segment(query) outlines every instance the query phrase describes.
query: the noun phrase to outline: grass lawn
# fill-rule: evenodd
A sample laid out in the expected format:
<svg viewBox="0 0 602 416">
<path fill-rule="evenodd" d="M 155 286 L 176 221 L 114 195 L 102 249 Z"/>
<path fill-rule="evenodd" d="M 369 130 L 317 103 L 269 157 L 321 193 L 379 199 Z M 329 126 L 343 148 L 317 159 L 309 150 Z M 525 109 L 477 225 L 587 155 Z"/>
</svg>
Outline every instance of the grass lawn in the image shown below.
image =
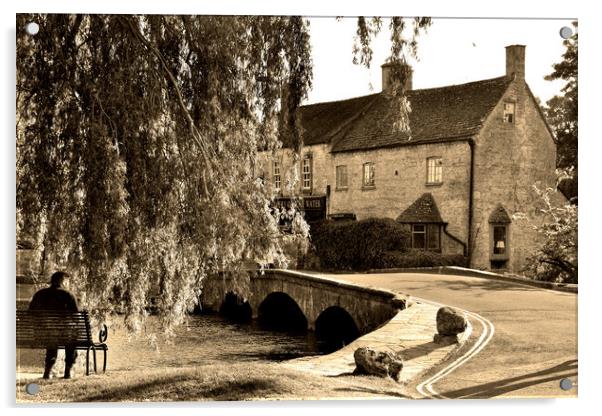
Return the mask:
<svg viewBox="0 0 602 416">
<path fill-rule="evenodd" d="M 393 380 L 362 376 L 350 376 L 326 377 L 314 375 L 285 368 L 277 363 L 237 363 L 227 365 L 221 364 L 201 366 L 200 367 L 110 371 L 105 374 L 86 376 L 82 375 L 70 380 L 60 378 L 35 380 L 40 386 L 40 392 L 34 396 L 25 393 L 26 381 L 17 382 L 17 403 L 121 401 L 135 402 L 148 401 L 208 401 L 212 400 L 225 401 L 271 399 L 275 400 L 367 398 L 405 398 L 401 386 Z"/>
<path fill-rule="evenodd" d="M 277 400 L 375 397 L 380 398 L 403 398 L 402 386 L 390 379 L 360 376 L 325 377 L 304 372 L 280 365 L 273 357 L 281 357 L 299 347 L 286 337 L 240 329 L 237 324 L 216 323 L 203 317 L 195 317 L 188 327 L 180 328 L 172 346 L 159 338 L 157 350 L 142 338 L 128 336 L 123 327 L 114 322 L 110 327 L 107 374 L 85 376 L 85 352 L 80 351 L 74 371 L 74 379 L 62 380 L 61 350 L 55 369 L 55 378 L 45 380 L 35 377 L 43 373 L 44 350 L 17 349 L 17 367 L 22 375 L 29 374 L 29 378 L 17 382 L 17 402 L 35 403 L 49 402 L 132 401 L 155 401 L 252 400 L 273 399 Z M 40 385 L 40 392 L 34 396 L 25 393 L 25 384 L 34 381 Z M 153 318 L 147 321 L 149 330 L 156 330 Z"/>
</svg>

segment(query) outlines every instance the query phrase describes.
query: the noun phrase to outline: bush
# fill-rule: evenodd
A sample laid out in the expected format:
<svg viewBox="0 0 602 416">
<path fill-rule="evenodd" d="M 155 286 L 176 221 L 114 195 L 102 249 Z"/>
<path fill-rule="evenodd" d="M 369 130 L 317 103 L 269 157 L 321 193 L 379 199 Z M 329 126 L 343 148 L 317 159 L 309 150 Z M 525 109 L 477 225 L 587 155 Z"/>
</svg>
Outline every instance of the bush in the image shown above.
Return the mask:
<svg viewBox="0 0 602 416">
<path fill-rule="evenodd" d="M 541 205 L 538 209 L 540 219 L 544 218 L 543 222 L 537 221 L 525 212 L 518 212 L 513 215 L 513 219 L 526 225 L 530 225 L 537 234 L 533 251 L 526 261 L 523 271 L 527 276 L 537 280 L 577 284 L 578 280 L 578 207 L 571 202 L 559 201 L 555 188 L 549 187 L 544 188 L 538 183 L 533 186 L 534 192 Z M 560 181 L 572 178 L 573 172 L 571 168 L 567 171 L 558 170 L 557 186 Z"/>
<path fill-rule="evenodd" d="M 381 267 L 382 258 L 390 251 L 406 251 L 410 240 L 410 235 L 406 227 L 392 219 L 372 218 L 359 221 L 348 221 L 344 222 L 326 221 L 314 225 L 310 231 L 319 263 L 321 268 L 343 270 L 363 270 Z"/>
<path fill-rule="evenodd" d="M 410 268 L 429 267 L 452 266 L 467 267 L 468 262 L 466 257 L 460 254 L 444 255 L 439 253 L 419 250 L 412 250 L 407 252 L 387 252 L 382 258 L 381 263 L 379 268 Z"/>
</svg>

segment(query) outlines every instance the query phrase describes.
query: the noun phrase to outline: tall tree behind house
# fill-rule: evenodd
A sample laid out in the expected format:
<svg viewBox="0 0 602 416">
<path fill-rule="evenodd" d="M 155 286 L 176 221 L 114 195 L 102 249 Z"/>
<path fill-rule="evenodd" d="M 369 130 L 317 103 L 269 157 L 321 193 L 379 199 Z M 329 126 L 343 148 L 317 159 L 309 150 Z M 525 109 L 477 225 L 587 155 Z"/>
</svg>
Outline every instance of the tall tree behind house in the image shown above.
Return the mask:
<svg viewBox="0 0 602 416">
<path fill-rule="evenodd" d="M 577 22 L 573 22 L 575 34 L 562 42 L 566 48 L 562 61 L 552 66 L 554 71 L 545 77 L 546 81 L 560 79 L 567 81 L 562 89 L 563 95 L 557 95 L 547 101 L 545 111 L 546 117 L 557 138 L 558 148 L 557 167 L 563 169 L 574 168 L 574 179 L 562 181 L 559 186 L 560 190 L 570 199 L 576 201 L 577 195 L 578 160 L 578 43 Z"/>
</svg>

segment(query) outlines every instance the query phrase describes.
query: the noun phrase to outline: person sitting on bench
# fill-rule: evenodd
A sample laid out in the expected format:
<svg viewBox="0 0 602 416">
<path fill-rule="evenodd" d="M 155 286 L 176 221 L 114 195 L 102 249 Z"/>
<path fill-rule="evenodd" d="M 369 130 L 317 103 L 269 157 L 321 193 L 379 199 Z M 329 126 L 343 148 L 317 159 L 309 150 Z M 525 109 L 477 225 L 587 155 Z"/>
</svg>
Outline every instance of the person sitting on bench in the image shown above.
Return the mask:
<svg viewBox="0 0 602 416">
<path fill-rule="evenodd" d="M 77 312 L 78 310 L 76 301 L 73 295 L 63 288 L 66 280 L 70 277 L 69 274 L 63 271 L 57 271 L 51 275 L 50 287 L 42 289 L 35 293 L 29 305 L 29 310 L 56 310 L 70 312 Z M 76 349 L 66 346 L 65 351 L 65 363 L 64 378 L 67 379 L 71 378 L 71 369 L 76 360 L 77 354 Z M 57 359 L 58 350 L 55 348 L 46 350 L 45 364 L 45 368 L 43 376 L 44 380 L 50 378 L 50 373 Z"/>
</svg>

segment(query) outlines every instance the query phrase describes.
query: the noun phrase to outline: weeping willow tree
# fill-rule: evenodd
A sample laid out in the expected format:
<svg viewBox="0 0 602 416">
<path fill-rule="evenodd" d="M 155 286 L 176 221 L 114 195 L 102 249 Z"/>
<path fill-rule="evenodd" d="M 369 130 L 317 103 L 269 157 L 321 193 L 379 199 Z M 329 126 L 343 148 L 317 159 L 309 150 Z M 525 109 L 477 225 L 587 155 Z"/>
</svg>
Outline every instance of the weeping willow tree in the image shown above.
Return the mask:
<svg viewBox="0 0 602 416">
<path fill-rule="evenodd" d="M 34 37 L 19 29 L 17 40 L 17 235 L 31 239 L 40 250 L 43 275 L 59 267 L 73 271 L 72 286 L 83 306 L 102 317 L 118 308 L 125 313 L 127 326 L 136 331 L 143 319 L 151 294 L 158 293 L 157 308 L 165 328 L 179 324 L 198 301 L 204 277 L 221 270 L 236 271 L 243 261 L 279 264 L 284 261 L 278 225 L 270 211 L 273 192 L 256 176 L 258 150 L 276 151 L 285 140 L 298 154 L 303 140 L 294 113 L 311 88 L 312 74 L 308 20 L 298 17 L 225 16 L 17 15 L 17 28 L 35 20 L 41 31 Z M 415 36 L 430 24 L 430 19 L 414 19 L 412 40 L 403 38 L 404 19 L 391 19 L 392 60 L 403 60 L 404 50 L 415 48 Z M 359 19 L 355 55 L 367 67 L 371 62 L 370 40 L 382 27 L 381 19 Z M 307 227 L 299 226 L 294 237 L 307 238 Z"/>
</svg>

